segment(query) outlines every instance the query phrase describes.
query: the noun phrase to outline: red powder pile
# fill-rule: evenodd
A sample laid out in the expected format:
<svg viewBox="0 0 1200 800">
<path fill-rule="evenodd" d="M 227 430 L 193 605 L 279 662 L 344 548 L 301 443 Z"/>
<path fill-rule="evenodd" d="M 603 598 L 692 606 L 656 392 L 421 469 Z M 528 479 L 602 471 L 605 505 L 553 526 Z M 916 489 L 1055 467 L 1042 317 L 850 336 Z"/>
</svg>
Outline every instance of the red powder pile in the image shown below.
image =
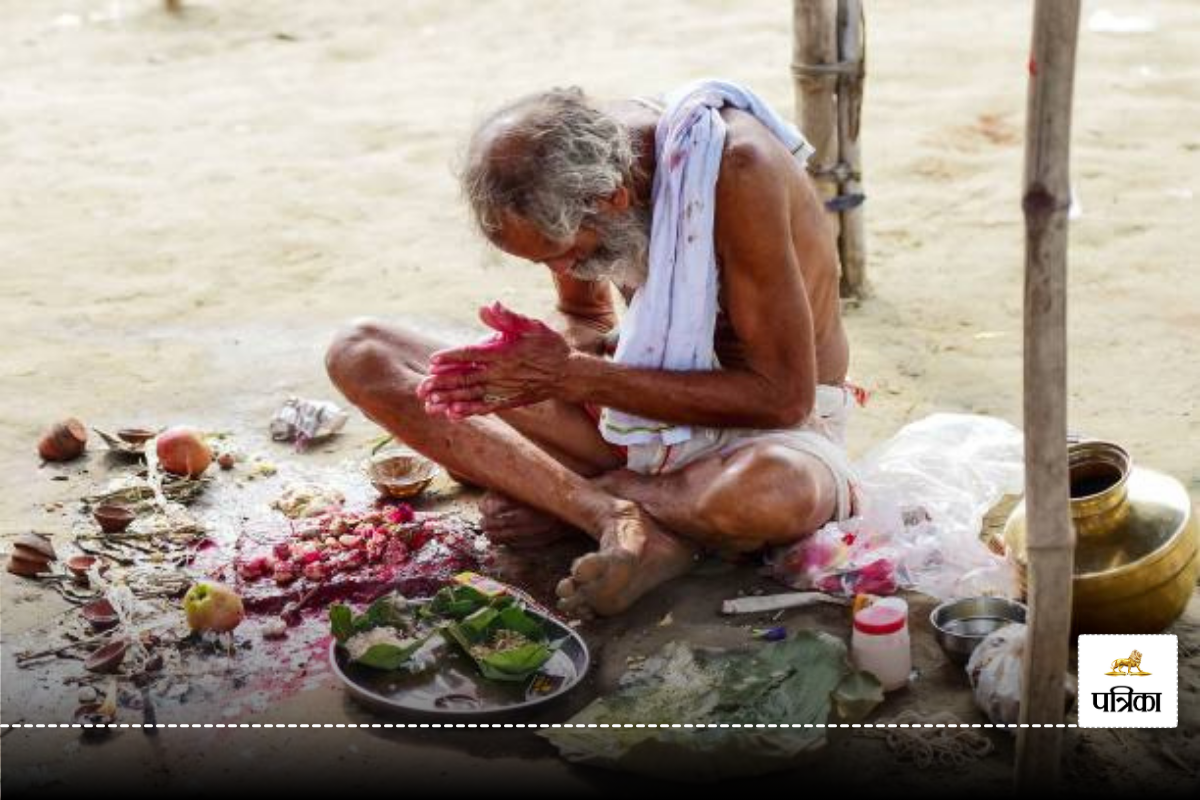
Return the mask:
<svg viewBox="0 0 1200 800">
<path fill-rule="evenodd" d="M 359 510 L 333 509 L 319 516 L 294 522 L 290 530 L 281 529 L 279 537 L 255 537 L 255 541 L 241 540 L 237 549 L 233 581 L 250 613 L 281 614 L 291 624 L 297 623 L 301 608 L 323 608 L 334 602 L 366 602 L 385 592 L 396 590 L 410 597 L 431 595 L 458 572 L 482 568 L 485 542 L 473 526 L 453 514 L 418 513 L 402 502 Z"/>
</svg>

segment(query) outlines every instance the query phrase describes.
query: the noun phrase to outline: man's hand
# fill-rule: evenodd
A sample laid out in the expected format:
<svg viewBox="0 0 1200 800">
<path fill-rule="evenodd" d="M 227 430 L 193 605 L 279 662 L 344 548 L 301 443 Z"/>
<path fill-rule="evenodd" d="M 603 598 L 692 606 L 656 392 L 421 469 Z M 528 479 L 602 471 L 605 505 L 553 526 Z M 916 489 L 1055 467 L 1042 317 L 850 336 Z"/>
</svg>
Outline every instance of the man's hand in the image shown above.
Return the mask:
<svg viewBox="0 0 1200 800">
<path fill-rule="evenodd" d="M 541 322 L 512 312 L 498 302 L 480 310 L 480 319 L 498 333 L 481 344 L 438 351 L 431 356 L 430 374 L 418 387 L 418 397 L 424 401 L 426 412 L 459 419 L 540 402 L 556 395 L 566 371 L 571 349 L 564 337 Z"/>
</svg>

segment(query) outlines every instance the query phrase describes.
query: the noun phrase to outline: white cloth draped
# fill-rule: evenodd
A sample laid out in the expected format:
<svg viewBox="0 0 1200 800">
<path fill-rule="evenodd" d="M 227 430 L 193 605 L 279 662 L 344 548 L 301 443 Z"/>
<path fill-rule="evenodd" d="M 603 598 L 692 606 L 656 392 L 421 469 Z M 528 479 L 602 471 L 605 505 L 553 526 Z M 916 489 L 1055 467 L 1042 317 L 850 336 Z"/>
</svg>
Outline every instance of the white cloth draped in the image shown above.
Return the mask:
<svg viewBox="0 0 1200 800">
<path fill-rule="evenodd" d="M 727 106 L 751 113 L 804 164 L 815 150 L 792 125 L 781 118 L 749 89 L 720 79 L 694 82 L 668 95 L 666 109 L 656 129 L 656 167 L 652 190 L 652 219 L 648 281 L 635 292 L 621 326 L 621 337 L 614 357 L 617 362 L 637 367 L 681 371 L 711 370 L 719 367 L 714 349 L 714 333 L 717 314 L 718 274 L 713 241 L 715 193 L 727 130 L 718 110 Z M 621 445 L 676 444 L 689 440 L 693 434 L 691 426 L 673 425 L 606 408 L 599 428 L 608 442 Z"/>
</svg>

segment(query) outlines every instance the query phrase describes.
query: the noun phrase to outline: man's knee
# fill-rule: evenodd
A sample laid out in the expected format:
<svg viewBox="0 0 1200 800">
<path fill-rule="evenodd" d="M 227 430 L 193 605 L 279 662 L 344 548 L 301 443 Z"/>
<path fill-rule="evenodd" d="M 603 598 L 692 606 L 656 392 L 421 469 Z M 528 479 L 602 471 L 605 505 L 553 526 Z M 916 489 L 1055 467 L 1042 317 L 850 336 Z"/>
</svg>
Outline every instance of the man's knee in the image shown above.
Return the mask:
<svg viewBox="0 0 1200 800">
<path fill-rule="evenodd" d="M 370 383 L 388 377 L 399 367 L 403 366 L 396 344 L 398 331 L 370 318 L 361 318 L 353 321 L 338 331 L 326 352 L 325 365 L 330 379 L 348 399 L 354 400 L 354 394 Z"/>
<path fill-rule="evenodd" d="M 701 496 L 699 511 L 717 531 L 727 536 L 753 539 L 762 544 L 781 544 L 809 533 L 821 523 L 819 519 L 828 503 L 828 489 L 812 465 L 792 451 L 772 444 L 739 450 L 726 459 L 725 468 Z"/>
</svg>

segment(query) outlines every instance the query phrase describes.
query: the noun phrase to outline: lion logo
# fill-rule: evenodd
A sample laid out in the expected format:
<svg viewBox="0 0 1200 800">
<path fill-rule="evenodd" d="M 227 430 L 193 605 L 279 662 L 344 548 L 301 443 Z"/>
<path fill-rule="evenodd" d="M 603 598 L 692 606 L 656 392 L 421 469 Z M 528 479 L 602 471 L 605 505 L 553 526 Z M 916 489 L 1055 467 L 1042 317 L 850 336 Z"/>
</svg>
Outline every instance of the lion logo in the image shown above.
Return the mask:
<svg viewBox="0 0 1200 800">
<path fill-rule="evenodd" d="M 1135 675 L 1144 676 L 1152 674 L 1141 670 L 1141 665 L 1142 654 L 1135 649 L 1128 658 L 1119 659 L 1112 661 L 1111 671 L 1105 674 L 1113 676 L 1120 675 Z"/>
</svg>

